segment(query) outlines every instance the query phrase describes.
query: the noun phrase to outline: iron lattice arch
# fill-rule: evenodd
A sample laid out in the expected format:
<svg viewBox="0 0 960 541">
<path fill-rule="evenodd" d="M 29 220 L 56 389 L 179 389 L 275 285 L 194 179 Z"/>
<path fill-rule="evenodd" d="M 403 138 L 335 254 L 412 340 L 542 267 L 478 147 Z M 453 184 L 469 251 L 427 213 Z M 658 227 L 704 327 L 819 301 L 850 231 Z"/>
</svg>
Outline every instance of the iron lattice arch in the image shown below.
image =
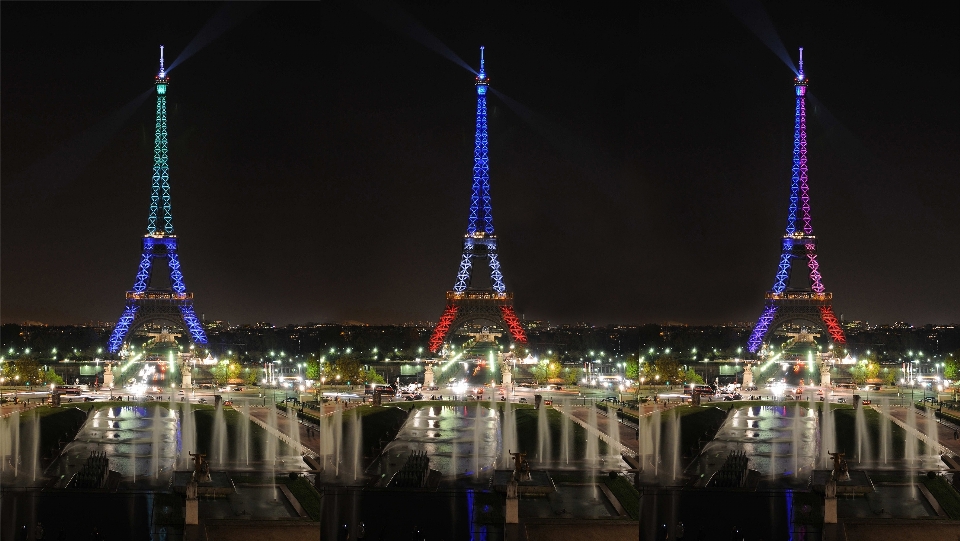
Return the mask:
<svg viewBox="0 0 960 541">
<path fill-rule="evenodd" d="M 508 293 L 503 294 L 491 295 L 487 292 L 478 292 L 474 295 L 467 293 L 448 292 L 447 299 L 447 305 L 430 339 L 429 348 L 431 352 L 437 352 L 441 348 L 446 337 L 454 333 L 468 324 L 478 321 L 485 321 L 501 325 L 508 331 L 515 342 L 524 344 L 528 341 L 523 327 L 512 306 L 512 294 Z"/>
<path fill-rule="evenodd" d="M 766 305 L 748 340 L 748 351 L 753 354 L 760 350 L 764 340 L 770 333 L 791 321 L 801 320 L 810 322 L 828 333 L 835 343 L 846 344 L 846 338 L 832 307 L 832 293 L 827 292 L 822 280 L 817 252 L 817 238 L 813 232 L 808 177 L 807 146 L 805 111 L 805 93 L 809 82 L 804 73 L 801 47 L 798 75 L 794 82 L 796 97 L 794 142 L 790 200 L 786 230 L 782 238 L 782 248 L 780 260 L 773 287 L 766 295 Z M 797 261 L 805 261 L 808 271 L 808 285 L 800 286 L 791 283 L 793 264 Z"/>
</svg>

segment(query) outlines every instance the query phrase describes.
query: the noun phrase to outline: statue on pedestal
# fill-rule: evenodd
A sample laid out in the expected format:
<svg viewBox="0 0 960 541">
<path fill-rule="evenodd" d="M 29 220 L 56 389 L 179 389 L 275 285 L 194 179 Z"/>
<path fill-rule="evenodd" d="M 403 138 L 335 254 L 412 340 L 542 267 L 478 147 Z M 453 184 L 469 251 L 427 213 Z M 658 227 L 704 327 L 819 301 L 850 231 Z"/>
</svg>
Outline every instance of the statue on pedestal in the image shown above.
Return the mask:
<svg viewBox="0 0 960 541">
<path fill-rule="evenodd" d="M 751 363 L 744 363 L 744 370 L 742 382 L 742 389 L 751 389 L 754 385 L 754 378 L 753 371 L 754 365 Z"/>
<path fill-rule="evenodd" d="M 831 476 L 832 479 L 838 481 L 849 481 L 850 477 L 847 463 L 845 459 L 845 453 L 839 453 L 841 452 L 833 453 L 828 451 L 828 455 L 834 460 L 834 467 Z"/>
<path fill-rule="evenodd" d="M 104 365 L 103 386 L 110 389 L 114 388 L 114 376 L 112 372 L 112 363 L 106 362 Z"/>
<path fill-rule="evenodd" d="M 425 366 L 424 372 L 424 376 L 423 389 L 429 389 L 435 386 L 434 375 L 434 370 L 433 363 L 427 362 Z"/>
<path fill-rule="evenodd" d="M 194 454 L 188 452 L 189 456 L 194 459 L 194 465 L 193 480 L 196 482 L 210 482 L 211 480 L 209 464 L 206 460 L 206 455 L 201 453 Z"/>
<path fill-rule="evenodd" d="M 820 385 L 825 391 L 830 385 L 831 378 L 830 373 L 830 367 L 826 361 L 820 361 Z"/>
<path fill-rule="evenodd" d="M 526 453 L 519 452 L 515 453 L 507 451 L 513 457 L 515 465 L 514 464 L 513 478 L 519 481 L 528 481 L 531 479 L 530 466 L 525 457 Z"/>
</svg>

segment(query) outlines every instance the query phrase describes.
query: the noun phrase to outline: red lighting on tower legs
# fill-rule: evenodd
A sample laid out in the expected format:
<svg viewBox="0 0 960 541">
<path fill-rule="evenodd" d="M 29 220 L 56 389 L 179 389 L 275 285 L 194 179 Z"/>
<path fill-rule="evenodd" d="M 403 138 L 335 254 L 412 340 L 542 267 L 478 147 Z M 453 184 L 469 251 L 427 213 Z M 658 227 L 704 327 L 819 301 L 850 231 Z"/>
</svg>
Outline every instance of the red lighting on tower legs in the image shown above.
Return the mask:
<svg viewBox="0 0 960 541">
<path fill-rule="evenodd" d="M 512 306 L 506 305 L 500 306 L 504 322 L 506 323 L 511 334 L 515 342 L 526 344 L 527 340 L 523 327 Z"/>
<path fill-rule="evenodd" d="M 448 305 L 441 316 L 437 325 L 434 330 L 429 342 L 429 350 L 435 354 L 443 344 L 444 339 L 456 317 L 458 306 L 454 305 Z"/>
</svg>

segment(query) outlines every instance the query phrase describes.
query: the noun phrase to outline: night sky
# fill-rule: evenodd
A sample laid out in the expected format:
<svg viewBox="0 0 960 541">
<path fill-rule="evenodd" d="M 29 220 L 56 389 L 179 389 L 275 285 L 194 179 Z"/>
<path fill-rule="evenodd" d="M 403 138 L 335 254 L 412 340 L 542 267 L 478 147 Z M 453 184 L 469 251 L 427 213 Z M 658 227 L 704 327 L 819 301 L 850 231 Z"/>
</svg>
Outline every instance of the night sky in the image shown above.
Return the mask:
<svg viewBox="0 0 960 541">
<path fill-rule="evenodd" d="M 203 46 L 172 69 L 168 109 L 173 214 L 186 284 L 205 318 L 240 323 L 344 322 L 393 323 L 436 320 L 455 281 L 470 197 L 475 109 L 474 75 L 449 57 L 477 67 L 482 44 L 495 94 L 489 100 L 491 195 L 505 281 L 523 317 L 554 322 L 711 324 L 756 319 L 774 279 L 788 205 L 794 110 L 793 71 L 775 51 L 781 44 L 794 60 L 801 45 L 812 96 L 808 103 L 809 179 L 821 270 L 836 311 L 847 319 L 918 324 L 960 322 L 960 156 L 958 3 L 917 6 L 826 2 L 662 2 L 598 4 L 439 2 L 421 4 L 275 3 L 230 6 L 202 3 L 0 3 L 2 222 L 0 315 L 4 322 L 40 321 L 50 324 L 116 321 L 134 280 L 149 213 L 155 98 L 151 92 L 161 43 L 171 63 L 193 42 Z"/>
</svg>

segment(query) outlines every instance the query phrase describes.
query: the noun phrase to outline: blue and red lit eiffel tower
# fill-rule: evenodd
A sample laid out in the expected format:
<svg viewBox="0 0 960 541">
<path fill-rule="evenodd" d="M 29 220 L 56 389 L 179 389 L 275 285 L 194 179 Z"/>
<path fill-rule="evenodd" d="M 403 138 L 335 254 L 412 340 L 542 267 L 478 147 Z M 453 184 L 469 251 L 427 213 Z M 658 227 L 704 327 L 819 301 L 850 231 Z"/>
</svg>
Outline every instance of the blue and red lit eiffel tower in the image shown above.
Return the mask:
<svg viewBox="0 0 960 541">
<path fill-rule="evenodd" d="M 506 290 L 498 258 L 497 238 L 494 232 L 490 191 L 486 97 L 490 82 L 485 71 L 482 46 L 480 70 L 476 79 L 477 101 L 473 183 L 468 228 L 464 237 L 461 263 L 453 291 L 448 291 L 446 307 L 430 339 L 429 350 L 436 353 L 442 346 L 446 336 L 471 321 L 483 320 L 504 324 L 516 343 L 526 343 L 527 339 L 522 325 L 513 308 L 513 294 Z M 471 287 L 474 260 L 487 260 L 490 270 L 491 286 L 482 288 Z"/>
<path fill-rule="evenodd" d="M 766 305 L 748 341 L 748 351 L 756 354 L 769 334 L 781 326 L 792 321 L 804 321 L 820 327 L 829 333 L 835 343 L 846 344 L 846 338 L 832 308 L 832 293 L 826 291 L 822 281 L 817 258 L 817 240 L 812 228 L 808 180 L 805 96 L 808 82 L 803 70 L 802 48 L 801 47 L 798 74 L 795 80 L 796 101 L 795 124 L 791 193 L 787 227 L 782 242 L 782 253 L 773 289 L 766 294 Z M 791 282 L 791 271 L 793 260 L 805 258 L 809 272 L 809 285 L 795 287 Z M 802 213 L 802 225 L 798 231 L 797 220 L 798 203 Z"/>
<path fill-rule="evenodd" d="M 157 94 L 155 143 L 151 201 L 147 232 L 142 241 L 142 255 L 133 290 L 126 293 L 126 306 L 109 339 L 108 350 L 111 354 L 118 352 L 129 333 L 151 322 L 165 322 L 184 327 L 188 331 L 193 342 L 202 345 L 207 345 L 207 337 L 193 307 L 193 293 L 187 291 L 180 268 L 178 253 L 178 243 L 172 223 L 169 176 L 166 107 L 166 97 L 170 82 L 164 68 L 163 49 L 161 45 L 160 70 L 154 81 Z M 169 272 L 169 285 L 153 284 L 154 263 L 166 261 Z"/>
</svg>

